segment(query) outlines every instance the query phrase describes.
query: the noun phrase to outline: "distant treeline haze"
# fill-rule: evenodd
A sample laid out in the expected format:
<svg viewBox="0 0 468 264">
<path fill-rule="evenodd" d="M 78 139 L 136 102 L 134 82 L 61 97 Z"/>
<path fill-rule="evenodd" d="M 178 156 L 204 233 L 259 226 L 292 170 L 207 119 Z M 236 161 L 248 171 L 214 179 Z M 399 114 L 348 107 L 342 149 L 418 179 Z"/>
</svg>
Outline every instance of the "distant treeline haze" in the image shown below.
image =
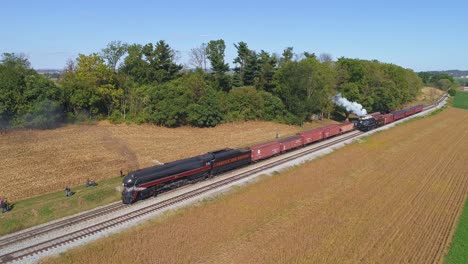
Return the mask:
<svg viewBox="0 0 468 264">
<path fill-rule="evenodd" d="M 286 123 L 299 124 L 309 119 L 313 114 L 328 116 L 332 113 L 348 114 L 342 109 L 334 105 L 330 99 L 339 92 L 349 100 L 359 102 L 369 111 L 387 112 L 415 99 L 424 84 L 421 78 L 411 70 L 396 65 L 356 59 L 340 58 L 335 61 L 327 53 L 317 57 L 314 53 L 295 54 L 292 47 L 286 48 L 281 55 L 251 50 L 245 42 L 236 43 L 233 47 L 238 51 L 233 63 L 236 67 L 231 70 L 225 60 L 226 43 L 221 39 L 212 41 L 190 51 L 190 68 L 177 63 L 177 53 L 164 41 L 142 45 L 138 44 L 129 45 L 118 41 L 111 42 L 100 52 L 87 55 L 81 54 L 75 59 L 67 62 L 63 75 L 56 83 L 34 71 L 24 56 L 6 53 L 2 57 L 0 63 L 0 128 L 19 127 L 42 128 L 53 127 L 61 123 L 99 119 L 108 119 L 114 122 L 150 123 L 171 127 L 186 125 L 201 127 L 215 126 L 220 123 L 241 120 L 273 120 Z"/>
</svg>

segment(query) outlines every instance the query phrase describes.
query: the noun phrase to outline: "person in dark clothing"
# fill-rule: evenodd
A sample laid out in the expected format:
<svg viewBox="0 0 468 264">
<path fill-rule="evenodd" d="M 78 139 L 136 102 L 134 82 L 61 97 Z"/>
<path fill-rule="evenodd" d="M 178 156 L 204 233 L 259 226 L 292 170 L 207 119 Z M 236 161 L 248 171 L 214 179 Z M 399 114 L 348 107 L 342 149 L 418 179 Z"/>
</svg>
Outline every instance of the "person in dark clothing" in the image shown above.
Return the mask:
<svg viewBox="0 0 468 264">
<path fill-rule="evenodd" d="M 90 185 L 89 179 L 87 179 L 86 182 L 85 187 L 89 187 Z"/>
<path fill-rule="evenodd" d="M 65 192 L 67 197 L 71 196 L 71 190 L 68 186 L 65 188 Z"/>
<path fill-rule="evenodd" d="M 1 202 L 2 213 L 7 212 L 8 210 L 8 204 L 6 199 L 2 199 Z"/>
</svg>

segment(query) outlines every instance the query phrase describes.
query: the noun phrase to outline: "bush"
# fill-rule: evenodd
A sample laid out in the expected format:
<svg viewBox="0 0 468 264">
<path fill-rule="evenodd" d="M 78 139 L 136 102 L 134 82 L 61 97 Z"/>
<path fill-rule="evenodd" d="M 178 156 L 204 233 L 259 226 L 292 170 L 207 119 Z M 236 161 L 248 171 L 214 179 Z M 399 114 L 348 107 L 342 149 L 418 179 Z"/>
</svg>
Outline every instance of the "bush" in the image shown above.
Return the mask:
<svg viewBox="0 0 468 264">
<path fill-rule="evenodd" d="M 258 91 L 253 87 L 240 87 L 238 88 L 233 88 L 229 93 L 227 99 L 227 109 L 228 111 L 226 119 L 230 121 L 240 121 L 255 120 L 261 117 L 263 113 L 264 107 L 264 101 L 262 97 Z"/>
<path fill-rule="evenodd" d="M 188 115 L 187 119 L 188 123 L 194 126 L 201 127 L 213 127 L 220 123 L 223 119 L 223 116 L 218 98 L 219 98 L 218 94 L 212 89 L 206 91 L 205 95 L 201 97 L 198 103 L 194 103 L 188 106 Z"/>
<path fill-rule="evenodd" d="M 122 114 L 121 115 L 120 111 L 113 111 L 109 118 L 109 121 L 113 124 L 120 124 L 124 122 L 124 118 Z"/>
<path fill-rule="evenodd" d="M 449 88 L 448 93 L 450 96 L 455 96 L 456 94 L 456 90 L 454 89 L 450 89 Z"/>
</svg>

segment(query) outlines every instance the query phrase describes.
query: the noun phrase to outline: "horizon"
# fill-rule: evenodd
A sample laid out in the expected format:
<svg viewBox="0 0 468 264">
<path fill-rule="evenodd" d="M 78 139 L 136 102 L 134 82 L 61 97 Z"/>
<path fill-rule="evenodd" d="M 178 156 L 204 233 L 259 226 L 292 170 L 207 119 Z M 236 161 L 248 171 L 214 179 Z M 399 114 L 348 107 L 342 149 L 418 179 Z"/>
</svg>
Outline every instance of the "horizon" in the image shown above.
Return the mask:
<svg viewBox="0 0 468 264">
<path fill-rule="evenodd" d="M 79 53 L 85 54 L 98 53 L 111 41 L 118 40 L 131 44 L 155 43 L 164 39 L 180 56 L 178 63 L 187 65 L 189 50 L 211 40 L 224 39 L 226 44 L 225 59 L 232 69 L 236 51 L 233 44 L 244 40 L 252 50 L 281 54 L 286 47 L 292 46 L 296 54 L 309 52 L 317 54 L 328 53 L 335 59 L 342 57 L 372 60 L 394 64 L 417 71 L 439 71 L 468 69 L 468 55 L 463 46 L 468 39 L 463 33 L 468 22 L 467 11 L 468 3 L 460 1 L 436 2 L 418 1 L 409 3 L 399 0 L 388 3 L 377 3 L 373 1 L 317 3 L 290 1 L 286 4 L 260 1 L 253 3 L 243 0 L 232 3 L 217 3 L 213 1 L 192 2 L 150 3 L 138 0 L 129 4 L 123 1 L 102 1 L 98 3 L 87 0 L 79 3 L 47 0 L 29 3 L 27 9 L 17 3 L 3 3 L 4 15 L 0 18 L 1 32 L 5 40 L 0 43 L 0 53 L 24 53 L 34 69 L 64 69 L 67 59 L 76 59 Z"/>
</svg>

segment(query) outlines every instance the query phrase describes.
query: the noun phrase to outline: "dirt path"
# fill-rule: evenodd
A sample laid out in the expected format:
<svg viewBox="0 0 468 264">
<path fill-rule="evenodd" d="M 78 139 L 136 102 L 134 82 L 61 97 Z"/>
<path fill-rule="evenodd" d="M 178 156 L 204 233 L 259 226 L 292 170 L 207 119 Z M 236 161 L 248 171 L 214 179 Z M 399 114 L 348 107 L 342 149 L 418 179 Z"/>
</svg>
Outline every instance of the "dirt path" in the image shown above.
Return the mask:
<svg viewBox="0 0 468 264">
<path fill-rule="evenodd" d="M 448 109 L 440 114 L 385 131 L 325 157 L 247 187 L 236 190 L 234 194 L 221 197 L 211 202 L 181 211 L 137 228 L 65 254 L 49 263 L 100 263 L 104 262 L 123 263 L 135 262 L 142 263 L 387 263 L 433 263 L 442 261 L 451 238 L 451 233 L 468 191 L 468 111 L 457 109 Z"/>
</svg>

